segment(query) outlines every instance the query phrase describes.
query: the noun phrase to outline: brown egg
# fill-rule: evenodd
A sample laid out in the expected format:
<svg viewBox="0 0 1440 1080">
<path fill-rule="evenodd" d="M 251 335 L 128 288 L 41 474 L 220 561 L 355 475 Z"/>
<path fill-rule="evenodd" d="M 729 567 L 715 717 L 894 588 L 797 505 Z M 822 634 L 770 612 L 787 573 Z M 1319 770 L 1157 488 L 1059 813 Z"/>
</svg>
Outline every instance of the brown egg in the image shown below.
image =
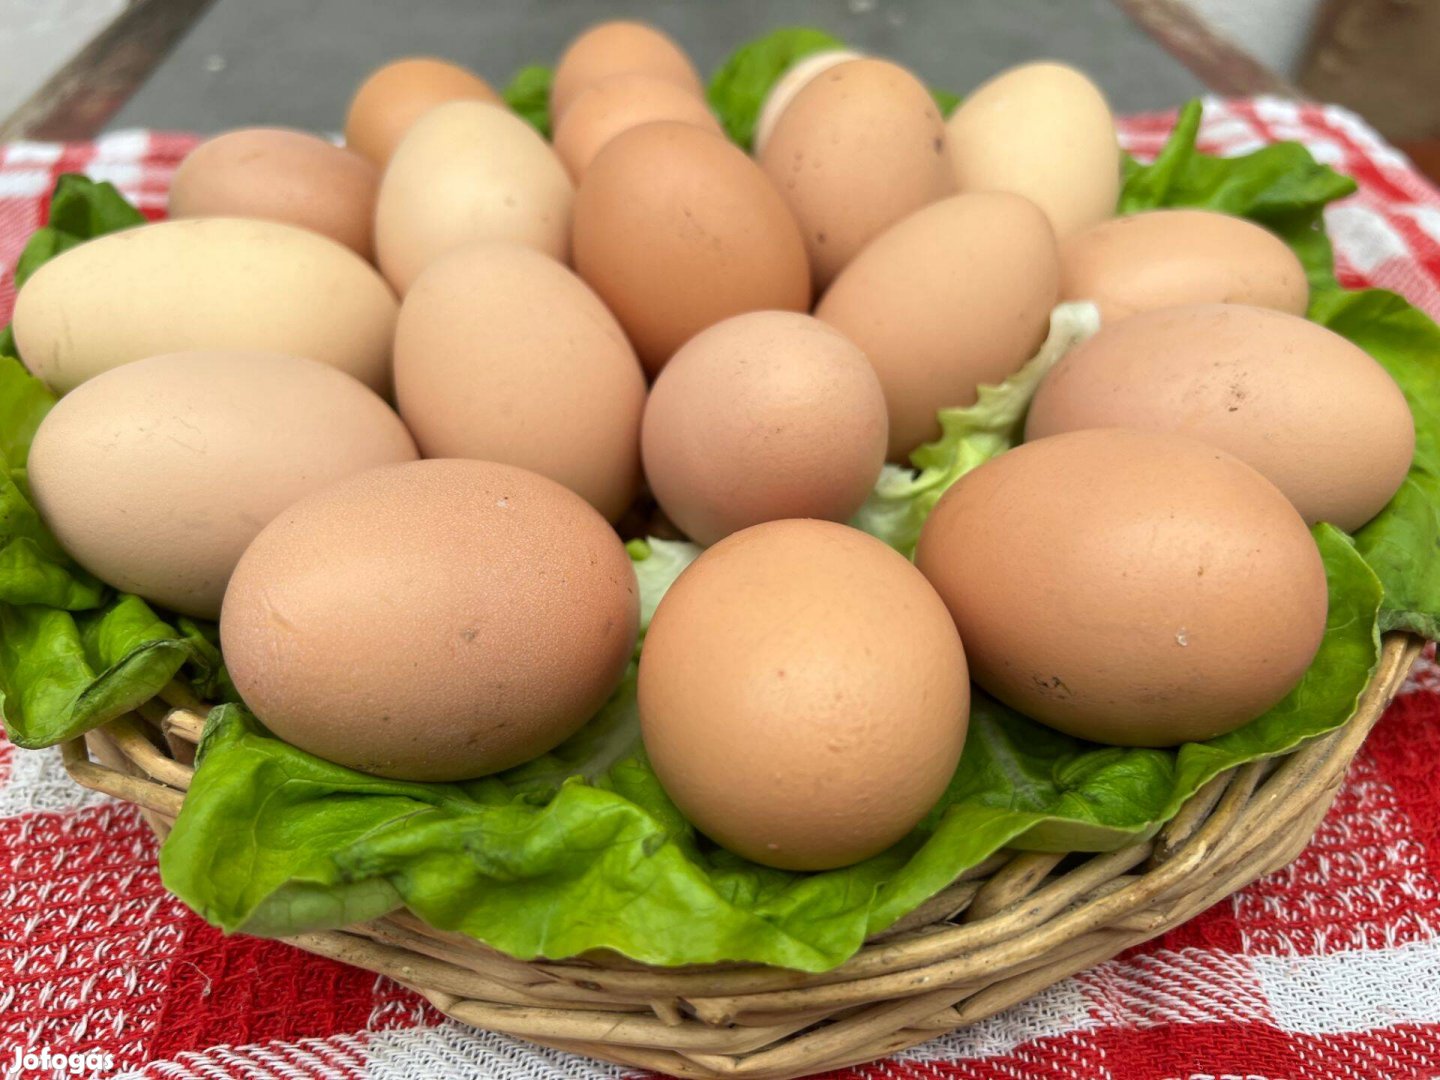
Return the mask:
<svg viewBox="0 0 1440 1080">
<path fill-rule="evenodd" d="M 575 100 L 588 88 L 608 76 L 625 73 L 637 73 L 668 80 L 697 98 L 704 99 L 704 86 L 691 60 L 672 39 L 654 26 L 632 21 L 612 21 L 592 26 L 570 43 L 556 66 L 550 97 L 552 119 L 558 124 Z"/>
<path fill-rule="evenodd" d="M 186 350 L 263 351 L 315 358 L 343 370 L 382 394 L 390 388 L 390 354 L 397 311 L 396 298 L 380 275 L 353 251 L 310 231 L 275 222 L 233 218 L 197 218 L 151 223 L 97 238 L 63 252 L 38 269 L 17 296 L 13 326 L 20 357 L 29 369 L 61 394 L 102 371 L 153 355 Z"/>
<path fill-rule="evenodd" d="M 637 586 L 628 556 L 616 534 L 590 506 L 561 486 L 523 469 L 479 461 L 433 460 L 369 470 L 301 501 L 267 525 L 243 556 L 224 599 L 220 630 L 228 670 L 246 703 L 275 735 L 313 754 L 374 775 L 410 780 L 453 781 L 496 772 L 547 752 L 579 728 L 608 699 L 630 660 L 638 626 Z"/>
<path fill-rule="evenodd" d="M 915 213 L 881 235 L 845 269 L 821 299 L 815 315 L 841 330 L 866 353 L 881 380 L 889 411 L 889 459 L 900 462 L 921 443 L 939 437 L 938 409 L 973 404 L 977 385 L 999 383 L 1023 365 L 1044 339 L 1058 287 L 1057 249 L 1048 221 L 1030 201 L 1009 194 L 987 193 L 951 197 Z"/>
<path fill-rule="evenodd" d="M 975 682 L 1019 711 L 1074 736 L 1119 745 L 1164 746 L 1210 738 L 1238 728 L 1278 702 L 1296 685 L 1320 646 L 1327 619 L 1327 586 L 1320 554 L 1304 523 L 1279 490 L 1252 468 L 1223 451 L 1181 436 L 1117 429 L 1073 432 L 1022 445 L 966 474 L 943 496 L 922 529 L 915 562 L 943 597 L 963 638 Z"/>
<path fill-rule="evenodd" d="M 1308 306 L 1309 292 L 1304 268 L 1288 245 L 1262 227 L 1243 219 L 1210 211 L 1184 209 L 1147 211 L 1106 221 L 1065 240 L 1061 247 L 1061 293 L 1064 300 L 1090 300 L 1098 305 L 1103 323 L 1109 324 L 1139 312 L 1187 304 L 1214 303 L 1250 304 L 1303 316 Z"/>
<path fill-rule="evenodd" d="M 574 191 L 563 166 L 545 141 L 530 125 L 503 107 L 479 102 L 456 102 L 437 107 L 416 123 L 396 151 L 382 179 L 376 209 L 376 245 L 378 262 L 386 277 L 402 297 L 424 267 L 446 252 L 479 240 L 509 241 L 529 246 L 563 262 L 568 256 L 571 207 Z"/>
<path fill-rule="evenodd" d="M 1069 352 L 1041 383 L 1028 415 L 1026 433 L 1030 440 L 1076 429 L 1119 426 L 1186 435 L 1223 449 L 1251 465 L 1284 492 L 1308 523 L 1325 521 L 1352 532 L 1382 509 L 1402 483 L 1414 456 L 1414 421 L 1401 391 L 1386 371 L 1363 350 L 1324 327 L 1281 312 L 1238 305 L 1212 304 L 1155 310 L 1115 323 Z"/>
<path fill-rule="evenodd" d="M 554 148 L 575 182 L 579 183 L 593 158 L 612 138 L 643 123 L 666 120 L 688 123 L 717 134 L 721 133 L 720 125 L 702 98 L 666 79 L 638 73 L 625 73 L 606 77 L 593 84 L 579 95 L 556 128 L 553 142 Z"/>
<path fill-rule="evenodd" d="M 816 290 L 825 288 L 867 243 L 909 214 L 955 191 L 955 183 L 945 148 L 945 124 L 927 88 L 907 70 L 887 61 L 863 58 L 837 65 L 807 83 L 781 115 L 760 154 L 759 161 L 798 219 L 810 259 Z"/>
<path fill-rule="evenodd" d="M 266 127 L 231 131 L 201 143 L 180 163 L 169 192 L 170 217 L 240 217 L 273 220 L 310 229 L 345 245 L 368 260 L 373 255 L 373 220 L 379 173 L 368 159 L 303 132 Z"/>
<path fill-rule="evenodd" d="M 701 332 L 678 351 L 656 381 L 645 410 L 642 442 L 646 477 L 661 508 L 692 540 L 708 545 L 733 532 L 761 522 L 785 518 L 849 519 L 869 495 L 884 463 L 887 427 L 884 393 L 865 355 L 838 331 L 807 315 L 788 312 L 756 312 L 730 318 Z"/>
<path fill-rule="evenodd" d="M 43 420 L 30 451 L 28 477 L 38 509 L 67 552 L 104 582 L 180 613 L 203 618 L 216 618 L 228 579 L 246 547 L 265 524 L 300 498 L 373 466 L 413 460 L 417 449 L 398 416 L 372 391 L 344 373 L 314 360 L 268 353 L 198 352 L 155 356 L 104 372 L 64 397 Z"/>
<path fill-rule="evenodd" d="M 761 524 L 732 535 L 700 555 L 663 597 L 645 640 L 639 671 L 639 709 L 646 752 L 665 790 L 690 821 L 719 844 L 755 862 L 788 869 L 819 870 L 856 863 L 889 847 L 911 830 L 941 797 L 958 763 L 968 725 L 969 691 L 965 653 L 941 599 L 905 558 L 867 534 L 830 522 L 790 520 Z"/>
<path fill-rule="evenodd" d="M 647 391 L 643 372 L 617 321 L 583 282 L 556 261 L 520 245 L 474 244 L 446 255 L 422 272 L 402 305 L 395 345 L 396 392 L 400 410 L 426 457 L 476 458 L 524 467 L 565 485 L 614 521 L 631 505 L 640 484 L 639 429 Z"/>
<path fill-rule="evenodd" d="M 967 96 L 946 123 L 949 150 L 959 191 L 1004 191 L 1026 196 L 1045 212 L 1061 239 L 1115 214 L 1120 188 L 1120 154 L 1113 117 L 1102 92 L 1085 74 L 1067 65 L 1040 61 L 1012 68 L 992 78 Z"/>
<path fill-rule="evenodd" d="M 348 146 L 383 168 L 402 139 L 416 121 L 435 106 L 457 100 L 487 101 L 498 105 L 503 104 L 499 94 L 480 77 L 458 65 L 436 58 L 412 57 L 394 61 L 374 71 L 358 89 L 349 106 L 344 127 L 345 141 Z"/>
<path fill-rule="evenodd" d="M 806 55 L 792 64 L 770 88 L 756 122 L 754 132 L 754 148 L 756 155 L 761 154 L 780 117 L 804 87 L 823 72 L 846 62 L 863 58 L 862 54 L 846 49 L 832 49 Z"/>
<path fill-rule="evenodd" d="M 759 168 L 743 152 L 718 135 L 684 123 L 660 122 L 636 127 L 613 139 L 594 160 L 575 198 L 573 244 L 575 268 L 615 313 L 649 373 L 657 374 L 675 350 L 696 333 L 728 317 L 750 311 L 771 309 L 805 311 L 810 303 L 809 271 L 800 234 L 784 203 Z"/>
</svg>

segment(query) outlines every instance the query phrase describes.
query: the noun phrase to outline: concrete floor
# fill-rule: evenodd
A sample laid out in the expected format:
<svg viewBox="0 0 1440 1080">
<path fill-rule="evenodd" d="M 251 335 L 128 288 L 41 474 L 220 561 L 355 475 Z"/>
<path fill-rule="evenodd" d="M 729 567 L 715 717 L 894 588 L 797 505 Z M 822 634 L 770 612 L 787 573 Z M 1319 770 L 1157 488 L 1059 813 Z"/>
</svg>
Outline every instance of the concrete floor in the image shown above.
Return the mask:
<svg viewBox="0 0 1440 1080">
<path fill-rule="evenodd" d="M 895 58 L 935 85 L 963 92 L 1005 66 L 1036 57 L 1060 58 L 1084 68 L 1102 85 L 1118 112 L 1170 107 L 1203 91 L 1197 80 L 1105 0 L 595 0 L 218 0 L 113 120 L 110 127 L 143 126 L 209 132 L 258 122 L 332 131 L 339 129 L 348 97 L 366 73 L 389 58 L 423 52 L 461 61 L 499 85 L 520 65 L 533 62 L 553 63 L 566 42 L 591 22 L 619 15 L 648 19 L 675 35 L 707 76 L 734 46 L 779 25 L 821 26 L 861 49 Z"/>
</svg>

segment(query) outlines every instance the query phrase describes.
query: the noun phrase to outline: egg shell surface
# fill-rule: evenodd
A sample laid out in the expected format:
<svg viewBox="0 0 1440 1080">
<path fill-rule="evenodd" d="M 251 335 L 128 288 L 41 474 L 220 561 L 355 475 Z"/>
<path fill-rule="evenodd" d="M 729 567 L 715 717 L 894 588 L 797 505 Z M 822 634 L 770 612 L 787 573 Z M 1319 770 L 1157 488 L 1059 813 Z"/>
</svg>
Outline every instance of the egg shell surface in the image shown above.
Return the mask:
<svg viewBox="0 0 1440 1080">
<path fill-rule="evenodd" d="M 455 100 L 485 101 L 502 106 L 502 98 L 486 81 L 459 65 L 432 57 L 409 57 L 390 62 L 373 72 L 358 89 L 349 107 L 344 125 L 346 145 L 383 169 L 404 136 L 420 117 L 436 106 Z"/>
</svg>

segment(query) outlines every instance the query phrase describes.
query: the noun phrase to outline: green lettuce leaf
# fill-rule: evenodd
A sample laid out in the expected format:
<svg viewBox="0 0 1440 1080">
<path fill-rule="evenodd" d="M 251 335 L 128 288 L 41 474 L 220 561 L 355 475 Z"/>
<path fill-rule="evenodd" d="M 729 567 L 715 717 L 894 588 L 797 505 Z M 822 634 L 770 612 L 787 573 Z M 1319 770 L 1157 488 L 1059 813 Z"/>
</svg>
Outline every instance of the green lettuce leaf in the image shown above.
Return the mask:
<svg viewBox="0 0 1440 1080">
<path fill-rule="evenodd" d="M 563 958 L 602 948 L 657 965 L 747 960 L 816 972 L 844 962 L 859 946 L 1002 846 L 1049 850 L 1107 850 L 1150 835 L 1207 781 L 1228 767 L 1285 751 L 1348 720 L 1378 660 L 1377 580 L 1343 535 L 1323 525 L 1315 534 L 1327 566 L 1331 608 L 1321 650 L 1299 686 L 1267 714 L 1230 735 L 1171 751 L 1101 747 L 1055 733 L 981 695 L 960 766 L 941 804 L 911 836 L 881 855 L 846 869 L 805 875 L 761 867 L 724 852 L 697 834 L 666 797 L 643 755 L 631 672 L 598 719 L 550 754 L 505 773 L 466 784 L 417 784 L 378 779 L 322 761 L 274 738 L 241 706 L 224 706 L 210 716 L 190 794 L 160 857 L 164 883 L 202 916 L 225 929 L 277 936 L 339 926 L 405 906 L 434 927 L 467 933 L 513 956 Z M 632 550 L 649 611 L 687 553 Z"/>
<path fill-rule="evenodd" d="M 1128 158 L 1118 211 L 1121 215 L 1156 208 L 1204 208 L 1247 218 L 1266 227 L 1286 241 L 1300 257 L 1314 290 L 1334 286 L 1332 249 L 1323 225 L 1324 206 L 1357 190 L 1354 180 L 1316 162 L 1305 146 L 1292 142 L 1275 143 L 1241 156 L 1224 158 L 1202 154 L 1194 146 L 1202 117 L 1202 103 L 1193 100 L 1182 109 L 1171 137 L 1154 162 L 1143 166 Z"/>
<path fill-rule="evenodd" d="M 1333 253 L 1323 227 L 1324 206 L 1355 191 L 1355 182 L 1316 162 L 1299 143 L 1279 143 L 1239 157 L 1222 159 L 1201 154 L 1194 147 L 1200 121 L 1200 104 L 1192 101 L 1183 111 L 1166 146 L 1153 164 L 1145 166 L 1129 161 L 1120 203 L 1121 213 L 1163 207 L 1201 207 L 1246 217 L 1272 230 L 1293 248 L 1306 267 L 1312 290 L 1309 317 L 1362 347 L 1390 373 L 1405 394 L 1416 423 L 1416 455 L 1406 481 L 1391 503 L 1356 534 L 1357 547 L 1377 574 L 1385 590 L 1381 628 L 1409 630 L 1433 639 L 1440 635 L 1440 330 L 1426 314 L 1386 290 L 1344 291 L 1333 274 Z"/>
<path fill-rule="evenodd" d="M 502 96 L 511 109 L 537 129 L 547 139 L 552 133 L 549 98 L 553 74 L 552 69 L 539 65 L 530 65 L 518 70 L 502 92 Z"/>
<path fill-rule="evenodd" d="M 1432 639 L 1440 638 L 1440 326 L 1400 297 L 1386 290 L 1344 291 L 1332 288 L 1314 296 L 1309 316 L 1364 349 L 1390 373 L 1405 394 L 1415 420 L 1416 453 L 1404 485 L 1384 510 L 1356 533 L 1357 548 L 1384 583 L 1385 597 L 1381 613 L 1382 630 L 1404 629 Z"/>
<path fill-rule="evenodd" d="M 752 149 L 755 128 L 769 91 L 789 67 L 798 60 L 813 53 L 845 48 L 841 40 L 822 30 L 803 27 L 778 29 L 737 49 L 713 75 L 707 91 L 707 98 L 730 138 L 746 150 Z"/>
<path fill-rule="evenodd" d="M 941 438 L 918 448 L 910 455 L 915 471 L 887 464 L 871 495 L 850 524 L 883 540 L 907 556 L 912 556 L 922 525 L 942 495 L 961 476 L 1022 441 L 1024 417 L 1040 381 L 1068 350 L 1099 329 L 1099 314 L 1092 303 L 1060 304 L 1051 314 L 1049 335 L 1035 356 L 1015 374 L 997 386 L 980 385 L 975 405 L 940 410 Z"/>
</svg>

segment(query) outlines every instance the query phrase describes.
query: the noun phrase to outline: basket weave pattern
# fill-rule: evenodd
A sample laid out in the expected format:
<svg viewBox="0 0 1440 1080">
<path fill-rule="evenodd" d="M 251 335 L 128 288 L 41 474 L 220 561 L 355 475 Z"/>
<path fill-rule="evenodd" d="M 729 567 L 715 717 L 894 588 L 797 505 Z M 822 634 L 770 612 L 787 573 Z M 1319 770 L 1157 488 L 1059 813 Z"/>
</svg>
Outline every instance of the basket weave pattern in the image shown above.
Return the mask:
<svg viewBox="0 0 1440 1080">
<path fill-rule="evenodd" d="M 623 1065 L 689 1077 L 787 1078 L 879 1058 L 992 1015 L 1062 979 L 1174 927 L 1257 878 L 1288 864 L 1304 848 L 1334 797 L 1350 761 L 1404 679 L 1424 642 L 1410 635 L 1390 634 L 1357 713 L 1345 726 L 1281 758 L 1235 768 L 1211 780 L 1154 838 L 1101 855 L 1001 852 L 961 877 L 833 971 L 810 975 L 748 964 L 663 970 L 604 955 L 560 962 L 514 960 L 461 935 L 436 931 L 404 912 L 335 932 L 304 934 L 288 940 L 302 949 L 390 976 L 462 1022 Z M 178 813 L 189 785 L 206 706 L 176 684 L 163 697 L 62 747 L 66 768 L 77 783 L 136 804 L 162 837 Z"/>
</svg>

